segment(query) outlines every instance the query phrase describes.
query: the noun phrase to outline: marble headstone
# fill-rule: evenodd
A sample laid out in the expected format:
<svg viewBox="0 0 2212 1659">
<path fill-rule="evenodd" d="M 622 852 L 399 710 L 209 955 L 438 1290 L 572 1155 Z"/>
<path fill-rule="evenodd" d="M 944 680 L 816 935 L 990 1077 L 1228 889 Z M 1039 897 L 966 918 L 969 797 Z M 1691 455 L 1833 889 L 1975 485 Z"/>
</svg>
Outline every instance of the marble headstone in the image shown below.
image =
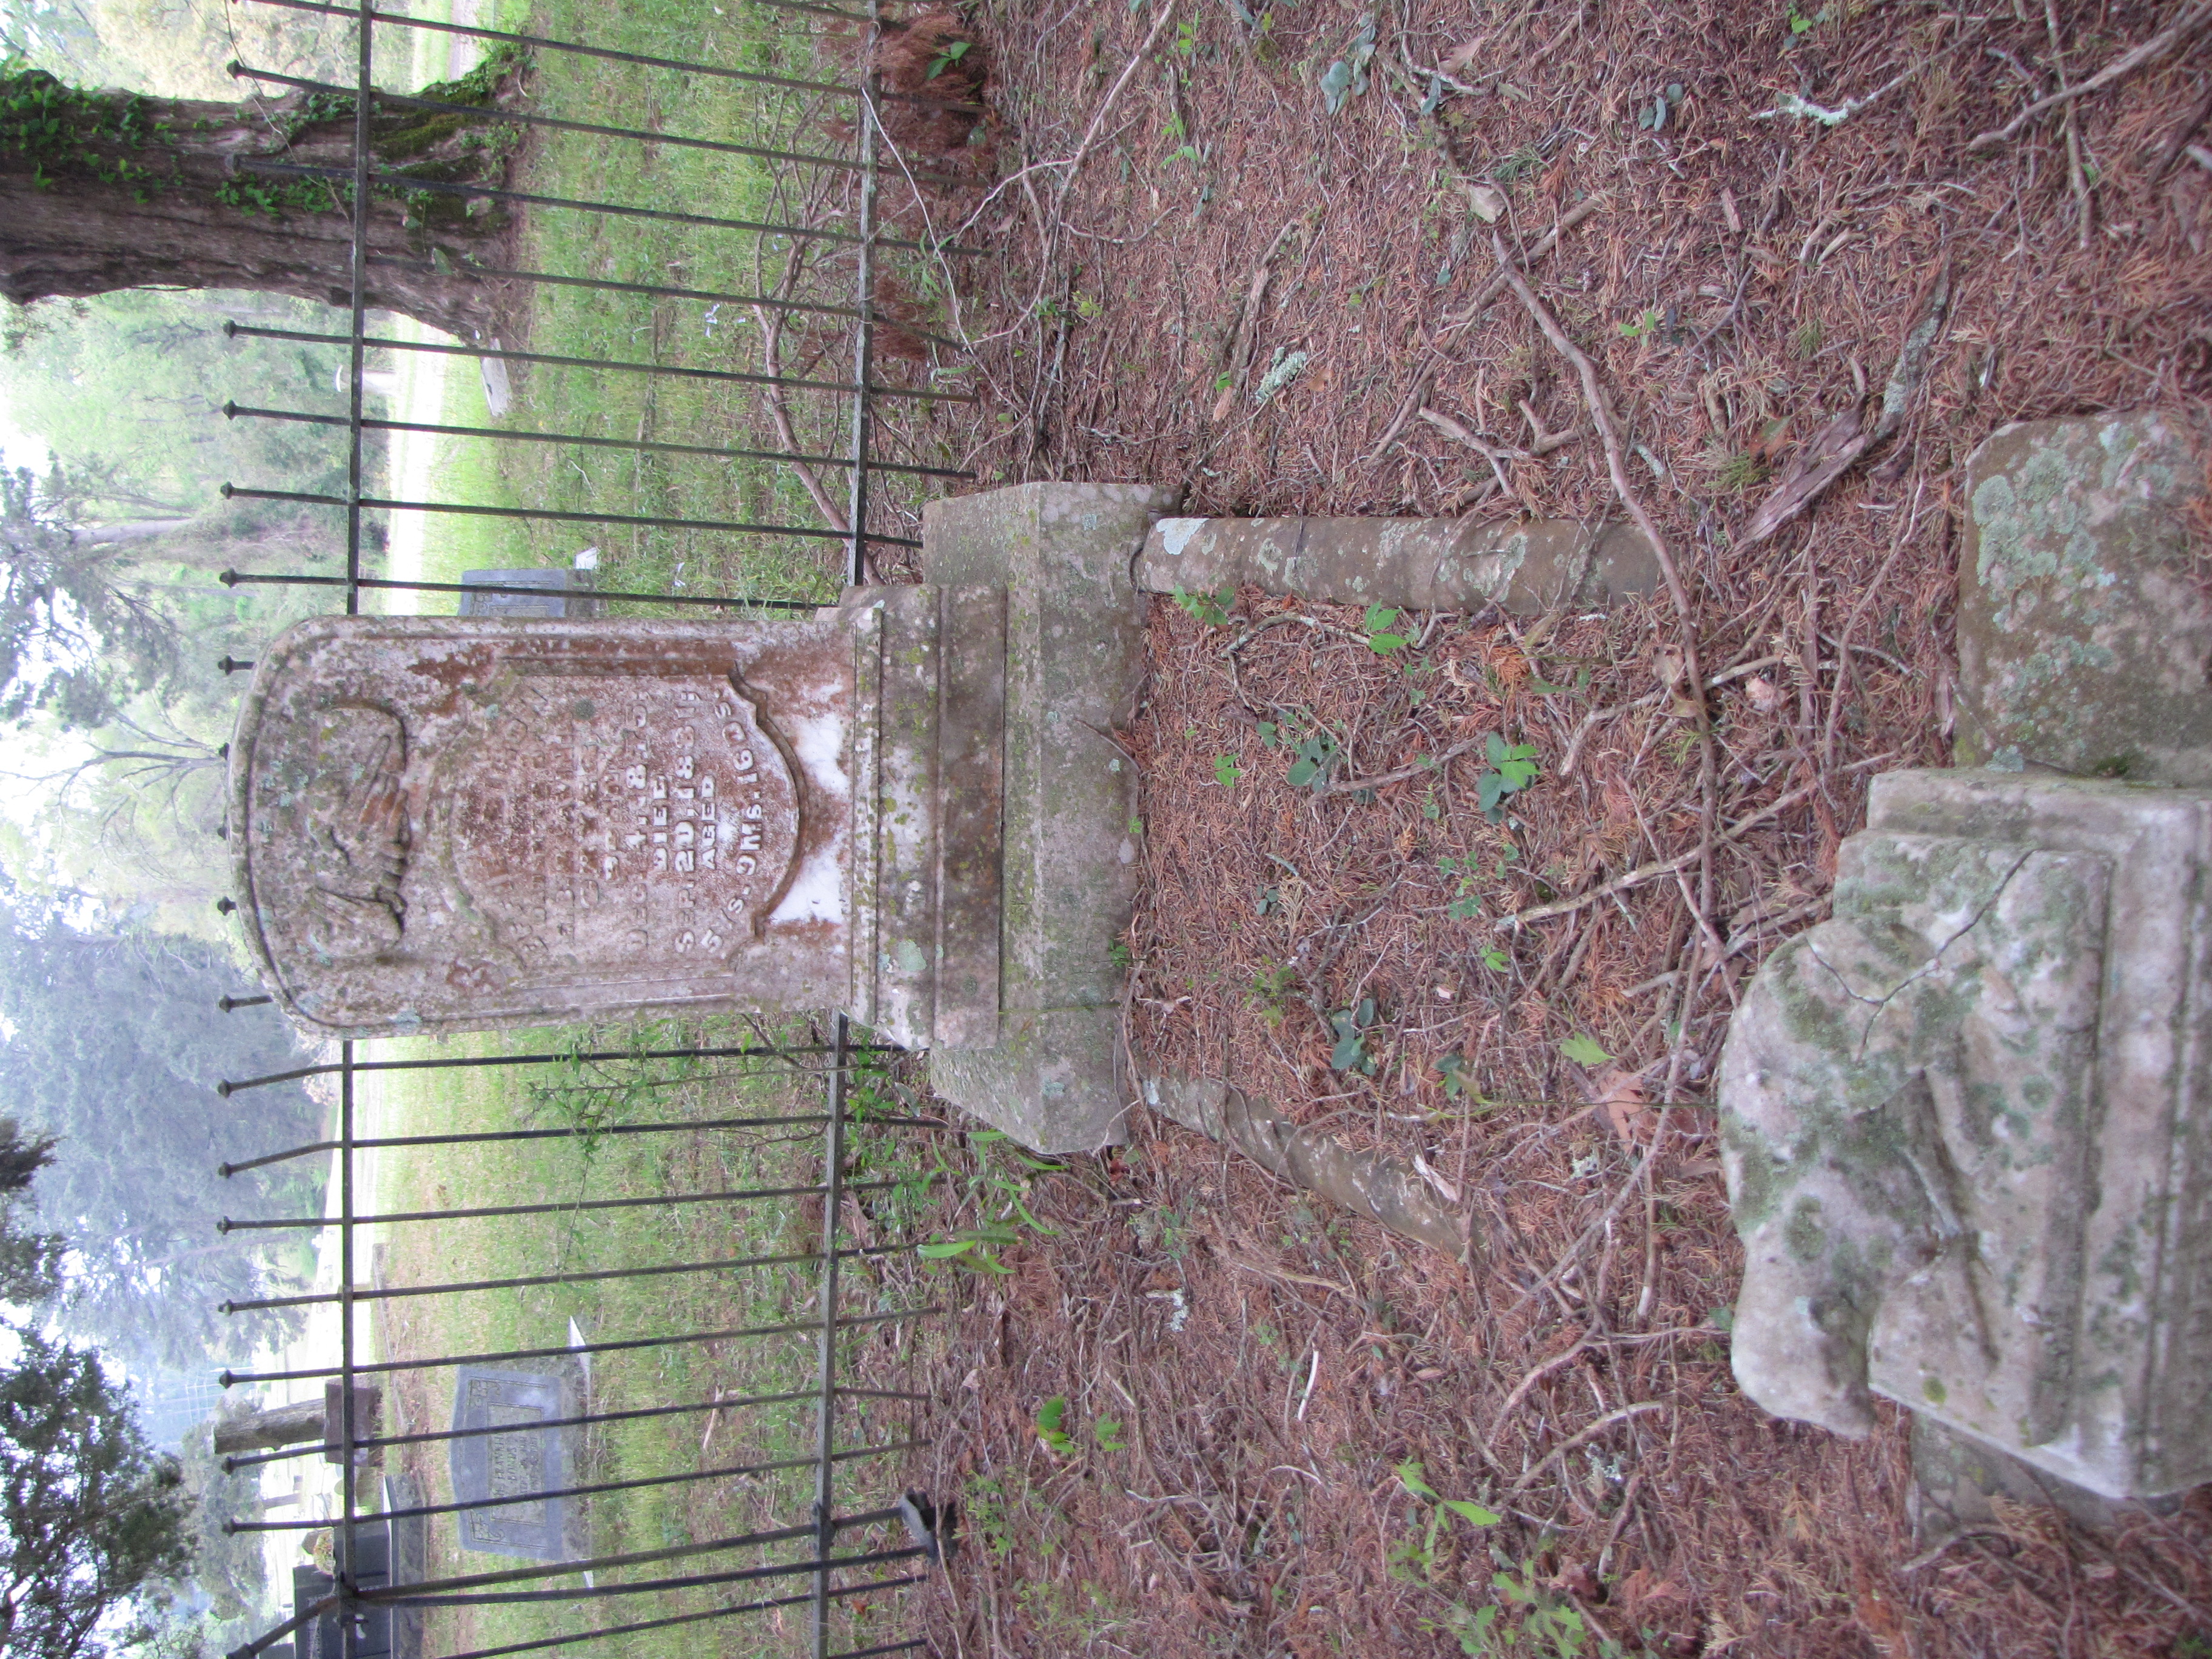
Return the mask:
<svg viewBox="0 0 2212 1659">
<path fill-rule="evenodd" d="M 851 688 L 850 631 L 835 619 L 747 623 L 324 617 L 292 629 L 264 654 L 243 709 L 232 754 L 232 839 L 243 921 L 270 992 L 298 1023 L 322 1035 L 367 1036 L 538 1024 L 648 1007 L 831 1006 L 846 992 L 842 886 L 849 787 L 843 762 Z"/>
</svg>

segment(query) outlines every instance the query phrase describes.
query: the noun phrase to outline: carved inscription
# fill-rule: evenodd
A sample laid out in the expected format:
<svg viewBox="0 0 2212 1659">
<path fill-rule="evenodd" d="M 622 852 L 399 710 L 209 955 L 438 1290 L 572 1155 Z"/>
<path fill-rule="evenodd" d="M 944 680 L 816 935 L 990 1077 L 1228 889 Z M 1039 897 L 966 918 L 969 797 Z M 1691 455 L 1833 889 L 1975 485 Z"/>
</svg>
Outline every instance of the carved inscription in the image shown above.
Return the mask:
<svg viewBox="0 0 2212 1659">
<path fill-rule="evenodd" d="M 547 1467 L 551 1431 L 486 1436 L 488 1488 L 483 1496 L 495 1498 L 543 1493 L 550 1489 Z M 504 1504 L 484 1512 L 480 1521 L 502 1527 L 544 1528 L 547 1501 L 541 1497 L 531 1501 Z M 548 1414 L 536 1406 L 510 1404 L 493 1400 L 483 1411 L 483 1421 L 490 1426 L 513 1428 L 541 1424 Z M 494 1391 L 479 1387 L 479 1399 Z"/>
<path fill-rule="evenodd" d="M 790 767 L 747 697 L 727 681 L 666 676 L 616 677 L 532 671 L 526 666 L 501 689 L 481 745 L 454 774 L 451 842 L 462 884 L 528 973 L 563 972 L 619 964 L 660 970 L 728 956 L 772 909 L 790 872 L 797 839 L 797 799 Z"/>
<path fill-rule="evenodd" d="M 456 1380 L 449 1465 L 454 1498 L 465 1506 L 455 1516 L 460 1547 L 547 1560 L 572 1559 L 584 1538 L 575 1498 L 558 1495 L 580 1480 L 580 1433 L 574 1427 L 553 1427 L 556 1420 L 572 1419 L 585 1408 L 576 1372 L 563 1376 L 463 1366 Z"/>
</svg>

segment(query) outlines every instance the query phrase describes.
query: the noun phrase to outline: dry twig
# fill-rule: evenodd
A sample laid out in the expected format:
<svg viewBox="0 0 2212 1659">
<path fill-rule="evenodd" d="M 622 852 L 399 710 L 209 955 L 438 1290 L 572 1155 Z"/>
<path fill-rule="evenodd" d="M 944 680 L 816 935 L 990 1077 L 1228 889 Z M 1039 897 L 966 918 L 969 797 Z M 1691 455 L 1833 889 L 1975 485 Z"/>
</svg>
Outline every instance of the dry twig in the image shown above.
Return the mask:
<svg viewBox="0 0 2212 1659">
<path fill-rule="evenodd" d="M 1630 483 L 1612 413 L 1591 360 L 1577 347 L 1539 301 L 1508 254 L 1502 238 L 1493 235 L 1493 246 L 1503 278 L 1554 348 L 1574 366 L 1581 383 L 1584 402 L 1604 447 L 1609 475 L 1617 497 L 1646 537 L 1660 568 L 1674 610 L 1688 705 L 1700 744 L 1700 879 L 1697 902 L 1701 921 L 1708 921 L 1715 895 L 1711 845 L 1718 823 L 1717 757 L 1698 645 L 1694 613 L 1666 539 Z"/>
<path fill-rule="evenodd" d="M 2182 11 L 2165 29 L 2112 62 L 2091 77 L 2032 103 L 2002 127 L 1983 132 L 1970 141 L 1966 148 L 1970 154 L 1990 150 L 2013 138 L 2032 121 L 2049 111 L 2097 92 L 2158 58 L 2212 21 L 2212 0 L 2202 0 Z"/>
</svg>

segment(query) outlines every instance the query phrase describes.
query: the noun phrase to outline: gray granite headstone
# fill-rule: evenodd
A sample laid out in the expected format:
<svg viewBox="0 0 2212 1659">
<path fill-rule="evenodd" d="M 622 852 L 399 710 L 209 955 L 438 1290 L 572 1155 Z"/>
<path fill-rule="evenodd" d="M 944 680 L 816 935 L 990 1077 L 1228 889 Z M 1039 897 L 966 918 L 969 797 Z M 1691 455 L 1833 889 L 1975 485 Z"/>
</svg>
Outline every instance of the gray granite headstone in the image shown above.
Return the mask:
<svg viewBox="0 0 2212 1659">
<path fill-rule="evenodd" d="M 525 568 L 468 570 L 461 575 L 465 591 L 460 596 L 457 613 L 464 617 L 497 617 L 553 618 L 592 617 L 599 612 L 599 602 L 592 592 L 595 579 L 586 571 L 562 568 Z M 483 591 L 518 587 L 536 590 L 523 593 Z"/>
<path fill-rule="evenodd" d="M 466 1434 L 450 1442 L 450 1472 L 457 1503 L 485 1505 L 489 1500 L 514 1499 L 459 1511 L 457 1529 L 465 1549 L 541 1560 L 580 1559 L 581 1516 L 578 1501 L 550 1495 L 578 1483 L 581 1442 L 580 1430 L 538 1426 L 579 1415 L 582 1408 L 578 1379 L 568 1371 L 541 1372 L 468 1365 L 458 1370 L 453 1419 L 454 1431 L 498 1430 L 502 1432 Z"/>
</svg>

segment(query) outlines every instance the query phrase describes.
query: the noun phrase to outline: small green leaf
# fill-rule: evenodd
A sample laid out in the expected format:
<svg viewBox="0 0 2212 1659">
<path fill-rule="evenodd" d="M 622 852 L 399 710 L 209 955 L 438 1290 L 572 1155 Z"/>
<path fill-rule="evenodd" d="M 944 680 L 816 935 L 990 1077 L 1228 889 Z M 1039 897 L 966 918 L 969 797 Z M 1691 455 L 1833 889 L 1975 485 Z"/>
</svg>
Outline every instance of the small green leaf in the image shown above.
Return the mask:
<svg viewBox="0 0 2212 1659">
<path fill-rule="evenodd" d="M 1500 1524 L 1503 1516 L 1476 1504 L 1462 1500 L 1444 1498 L 1438 1500 L 1444 1508 L 1459 1516 L 1478 1527 L 1485 1528 Z"/>
<path fill-rule="evenodd" d="M 1213 773 L 1218 784 L 1225 787 L 1233 786 L 1243 774 L 1237 755 L 1233 754 L 1217 755 L 1213 762 Z"/>
<path fill-rule="evenodd" d="M 1585 1035 L 1578 1033 L 1559 1044 L 1560 1051 L 1565 1057 L 1580 1066 L 1592 1067 L 1607 1063 L 1613 1058 L 1595 1041 Z"/>
<path fill-rule="evenodd" d="M 1424 1463 L 1419 1461 L 1409 1461 L 1398 1465 L 1395 1472 L 1407 1490 L 1414 1495 L 1435 1500 L 1438 1495 L 1434 1489 L 1425 1483 Z"/>
<path fill-rule="evenodd" d="M 1323 96 L 1327 113 L 1333 116 L 1340 112 L 1352 88 L 1353 74 L 1350 63 L 1339 59 L 1332 63 L 1324 72 L 1319 82 L 1319 88 Z"/>
</svg>

